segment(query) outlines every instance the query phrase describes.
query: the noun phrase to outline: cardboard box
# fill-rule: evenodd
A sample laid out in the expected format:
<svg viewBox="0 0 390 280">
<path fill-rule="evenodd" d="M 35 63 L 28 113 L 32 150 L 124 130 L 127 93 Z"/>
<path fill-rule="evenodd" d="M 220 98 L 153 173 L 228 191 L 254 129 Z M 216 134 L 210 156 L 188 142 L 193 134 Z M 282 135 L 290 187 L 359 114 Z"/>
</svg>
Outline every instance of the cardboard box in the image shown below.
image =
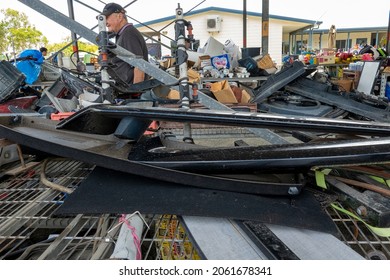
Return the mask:
<svg viewBox="0 0 390 280">
<path fill-rule="evenodd" d="M 274 67 L 275 67 L 274 62 L 273 63 L 272 59 L 269 54 L 267 54 L 263 56 L 259 56 L 255 58 L 253 59 L 255 59 L 257 63 L 257 67 L 260 69 L 268 69 Z"/>
<path fill-rule="evenodd" d="M 173 57 L 169 57 L 162 60 L 159 62 L 161 67 L 166 68 L 166 69 L 174 66 L 175 60 L 175 58 Z"/>
<path fill-rule="evenodd" d="M 331 82 L 339 86 L 339 91 L 344 92 L 350 92 L 352 88 L 353 82 L 353 80 L 349 79 L 342 79 L 338 80 L 335 80 Z"/>
<path fill-rule="evenodd" d="M 224 48 L 224 44 L 223 44 L 214 38 L 213 37 L 209 37 L 203 48 L 203 53 L 206 55 L 213 56 L 220 55 L 225 53 Z"/>
<path fill-rule="evenodd" d="M 335 54 L 335 50 L 331 48 L 322 48 L 320 52 L 321 55 L 326 56 L 334 56 Z"/>
<path fill-rule="evenodd" d="M 188 69 L 187 74 L 188 78 L 190 83 L 200 83 L 200 74 L 196 71 L 192 69 Z"/>
<path fill-rule="evenodd" d="M 200 68 L 201 69 L 202 69 L 207 66 L 211 66 L 211 57 L 208 55 L 201 55 L 203 56 L 199 56 L 198 61 L 195 65 L 196 66 Z"/>
<path fill-rule="evenodd" d="M 210 89 L 213 93 L 215 97 L 219 102 L 224 103 L 238 103 L 236 98 L 227 80 L 224 80 L 224 81 L 212 83 Z"/>
<path fill-rule="evenodd" d="M 322 65 L 327 64 L 335 64 L 335 57 L 333 56 L 318 56 L 317 59 L 318 64 Z"/>
<path fill-rule="evenodd" d="M 180 95 L 179 91 L 175 90 L 170 90 L 170 91 L 167 96 L 168 99 L 172 99 L 177 100 L 175 99 L 180 99 Z"/>
<path fill-rule="evenodd" d="M 242 91 L 241 103 L 251 103 L 248 101 L 250 101 L 252 97 L 245 89 L 243 90 Z"/>
<path fill-rule="evenodd" d="M 187 51 L 188 58 L 188 62 L 193 62 L 195 65 L 198 61 L 200 59 L 198 58 L 204 54 L 196 52 L 195 51 L 187 50 L 186 53 Z"/>
</svg>

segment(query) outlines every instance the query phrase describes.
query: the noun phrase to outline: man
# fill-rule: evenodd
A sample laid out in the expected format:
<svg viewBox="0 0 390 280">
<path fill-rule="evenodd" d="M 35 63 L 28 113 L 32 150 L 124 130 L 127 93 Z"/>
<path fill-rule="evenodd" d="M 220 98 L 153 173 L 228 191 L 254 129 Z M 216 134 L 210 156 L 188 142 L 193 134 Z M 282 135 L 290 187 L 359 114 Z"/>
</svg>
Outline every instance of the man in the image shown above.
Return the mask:
<svg viewBox="0 0 390 280">
<path fill-rule="evenodd" d="M 148 62 L 148 50 L 144 39 L 142 35 L 132 24 L 127 22 L 126 11 L 119 4 L 113 3 L 107 3 L 101 14 L 106 16 L 106 25 L 109 32 L 114 32 L 116 35 L 116 44 L 126 49 L 135 55 L 143 57 Z M 114 65 L 107 70 L 110 76 L 119 78 L 126 84 L 135 84 L 144 81 L 145 77 L 145 73 L 123 61 L 111 54 L 108 62 Z"/>
<path fill-rule="evenodd" d="M 41 46 L 40 51 L 43 57 L 45 57 L 47 54 L 47 50 L 48 52 L 47 48 L 43 47 L 42 48 Z"/>
</svg>

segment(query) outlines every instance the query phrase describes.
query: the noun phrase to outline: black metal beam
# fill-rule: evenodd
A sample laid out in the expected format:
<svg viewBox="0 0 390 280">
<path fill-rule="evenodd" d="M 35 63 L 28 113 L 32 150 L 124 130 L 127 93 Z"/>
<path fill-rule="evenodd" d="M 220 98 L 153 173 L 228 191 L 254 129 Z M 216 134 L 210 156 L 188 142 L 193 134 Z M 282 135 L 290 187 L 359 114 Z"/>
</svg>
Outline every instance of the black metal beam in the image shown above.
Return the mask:
<svg viewBox="0 0 390 280">
<path fill-rule="evenodd" d="M 308 131 L 329 132 L 345 134 L 361 135 L 390 136 L 390 124 L 386 123 L 322 118 L 312 117 L 292 117 L 268 114 L 245 112 L 230 112 L 210 110 L 165 108 L 160 107 L 138 108 L 132 108 L 128 106 L 106 105 L 98 105 L 90 106 L 75 113 L 58 124 L 56 128 L 98 134 L 109 134 L 114 132 L 116 128 L 115 126 L 121 119 L 128 118 L 133 118 L 143 120 L 149 120 L 166 121 L 188 123 L 200 123 L 215 124 L 227 126 L 269 128 L 293 130 Z"/>
<path fill-rule="evenodd" d="M 382 109 L 357 101 L 352 98 L 350 93 L 346 93 L 334 92 L 328 90 L 328 85 L 319 83 L 305 78 L 301 78 L 285 87 L 285 90 L 292 92 L 296 94 L 316 100 L 322 103 L 334 106 L 354 114 L 365 117 L 374 121 L 388 123 L 390 120 L 390 115 L 389 108 Z"/>
</svg>

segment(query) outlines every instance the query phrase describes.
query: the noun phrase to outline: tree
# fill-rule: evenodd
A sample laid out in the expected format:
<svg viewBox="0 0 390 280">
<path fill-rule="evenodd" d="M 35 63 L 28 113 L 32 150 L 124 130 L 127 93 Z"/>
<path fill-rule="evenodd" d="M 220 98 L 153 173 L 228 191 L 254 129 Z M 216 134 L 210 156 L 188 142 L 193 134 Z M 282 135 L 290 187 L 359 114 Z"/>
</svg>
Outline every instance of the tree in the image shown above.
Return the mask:
<svg viewBox="0 0 390 280">
<path fill-rule="evenodd" d="M 39 47 L 48 44 L 48 39 L 44 36 L 42 32 L 36 29 L 35 26 L 30 24 L 28 18 L 24 13 L 9 8 L 7 9 L 2 9 L 1 12 L 5 17 L 0 21 L 0 36 L 5 39 L 0 41 L 0 52 L 5 52 L 11 50 L 17 52 L 30 48 L 39 49 Z"/>
<path fill-rule="evenodd" d="M 73 49 L 71 44 L 70 46 L 71 39 L 70 37 L 66 37 L 64 42 L 59 43 L 49 44 L 47 46 L 49 52 L 55 52 L 64 49 L 61 51 L 65 54 L 63 55 L 69 56 L 73 53 Z M 99 47 L 95 45 L 87 42 L 84 42 L 79 40 L 78 43 L 78 48 L 80 52 L 86 52 L 93 53 L 97 54 L 98 48 Z M 67 48 L 63 49 L 66 45 L 70 45 Z"/>
</svg>

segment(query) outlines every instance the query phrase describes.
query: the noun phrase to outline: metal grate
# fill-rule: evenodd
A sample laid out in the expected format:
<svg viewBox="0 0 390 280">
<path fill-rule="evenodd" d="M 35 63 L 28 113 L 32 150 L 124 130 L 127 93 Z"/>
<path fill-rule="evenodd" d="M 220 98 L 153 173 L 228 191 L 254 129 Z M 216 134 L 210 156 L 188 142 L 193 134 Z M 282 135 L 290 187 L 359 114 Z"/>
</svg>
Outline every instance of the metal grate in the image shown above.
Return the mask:
<svg viewBox="0 0 390 280">
<path fill-rule="evenodd" d="M 82 214 L 70 217 L 57 217 L 52 214 L 66 199 L 67 194 L 50 188 L 42 184 L 40 177 L 43 165 L 41 163 L 15 176 L 4 179 L 0 184 L 0 259 L 43 259 L 72 260 L 109 259 L 116 245 L 121 226 L 120 216 L 116 215 L 101 215 L 91 216 Z M 178 260 L 201 259 L 188 233 L 182 225 L 180 218 L 173 215 L 160 215 L 148 214 L 143 216 L 146 224 L 143 228 L 141 242 L 142 259 L 152 260 Z M 328 206 L 327 212 L 336 224 L 340 234 L 340 239 L 361 255 L 367 259 L 390 259 L 390 239 L 374 235 L 365 224 L 355 220 L 346 215 Z M 74 190 L 90 173 L 94 167 L 80 162 L 62 159 L 49 161 L 44 171 L 47 180 Z"/>
<path fill-rule="evenodd" d="M 114 249 L 119 233 L 121 223 L 117 215 L 104 215 L 90 216 L 81 214 L 74 217 L 56 217 L 52 215 L 66 199 L 66 194 L 43 185 L 40 180 L 43 164 L 40 164 L 18 175 L 4 180 L 0 185 L 0 259 L 45 259 L 72 260 L 109 259 Z M 200 259 L 176 216 L 164 215 L 147 215 L 144 220 L 148 223 L 144 228 L 141 244 L 143 259 Z M 74 190 L 89 174 L 93 170 L 93 166 L 70 160 L 57 159 L 49 162 L 44 170 L 46 177 L 49 181 Z"/>
<path fill-rule="evenodd" d="M 66 224 L 68 220 L 53 219 L 50 215 L 62 204 L 66 194 L 56 191 L 45 186 L 40 182 L 41 164 L 37 166 L 5 180 L 0 185 L 0 258 L 3 259 L 11 258 L 21 252 L 22 248 L 35 243 L 43 241 L 44 229 L 53 228 L 62 228 Z M 71 161 L 53 161 L 47 166 L 46 175 L 50 177 L 52 182 L 74 188 L 89 174 L 91 168 L 79 162 Z"/>
<path fill-rule="evenodd" d="M 341 237 L 340 239 L 358 253 L 367 259 L 378 259 L 385 260 L 390 259 L 390 238 L 386 237 L 381 237 L 375 234 L 363 223 L 352 218 L 345 214 L 338 211 L 331 207 L 326 208 L 327 212 L 332 218 L 336 225 Z M 338 204 L 339 208 L 343 205 Z"/>
</svg>

